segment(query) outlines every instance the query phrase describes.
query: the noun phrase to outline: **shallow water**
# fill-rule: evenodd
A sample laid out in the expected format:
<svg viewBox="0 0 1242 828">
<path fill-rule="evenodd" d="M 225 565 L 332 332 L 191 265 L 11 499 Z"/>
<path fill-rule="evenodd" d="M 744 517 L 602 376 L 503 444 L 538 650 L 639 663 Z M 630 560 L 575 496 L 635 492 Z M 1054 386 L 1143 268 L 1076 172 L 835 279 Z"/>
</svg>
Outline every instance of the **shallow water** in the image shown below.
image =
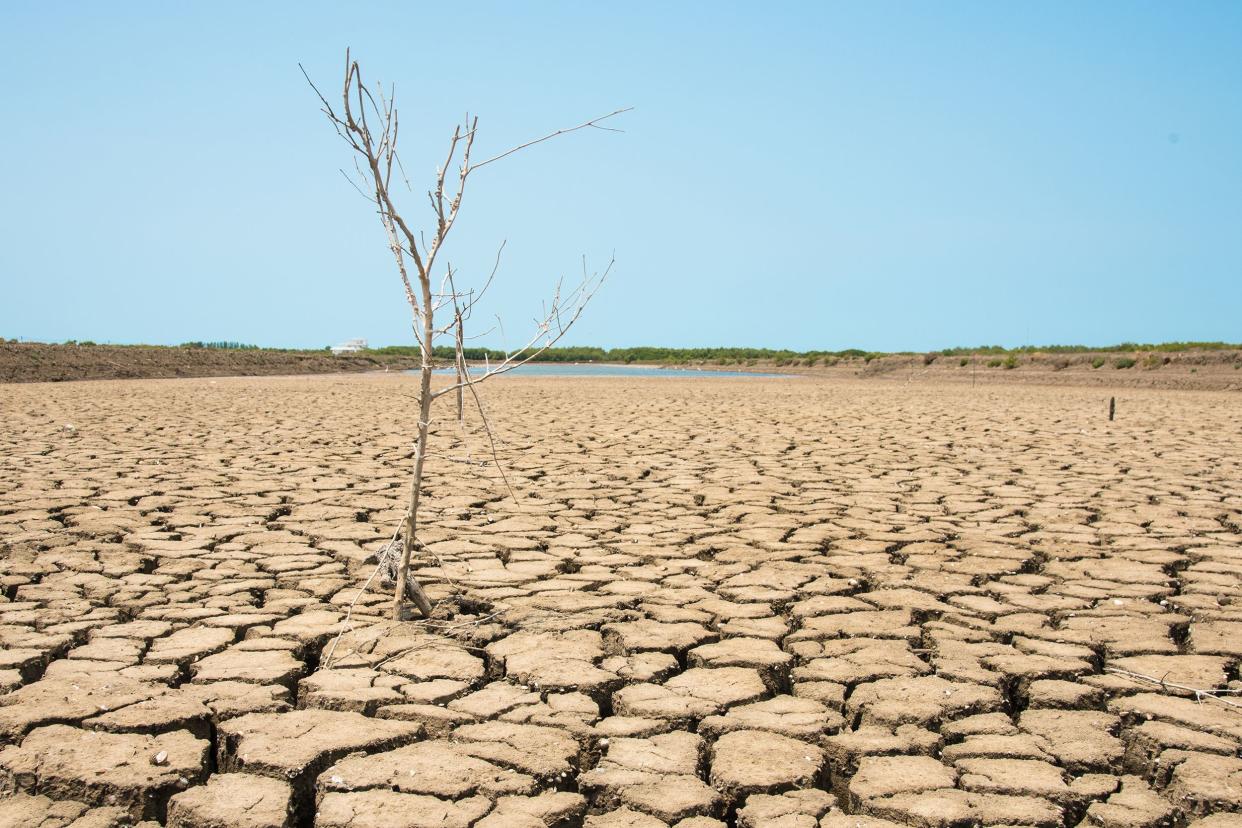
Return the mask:
<svg viewBox="0 0 1242 828">
<path fill-rule="evenodd" d="M 563 377 L 704 377 L 712 378 L 731 377 L 760 378 L 788 378 L 789 374 L 781 374 L 724 370 L 684 368 L 668 368 L 659 366 L 585 363 L 576 364 L 566 363 L 530 363 L 514 369 L 512 373 L 530 377 L 544 376 Z M 439 369 L 436 374 L 453 374 L 453 369 Z M 472 366 L 472 374 L 482 374 L 481 367 Z M 416 374 L 417 370 L 406 373 Z"/>
</svg>

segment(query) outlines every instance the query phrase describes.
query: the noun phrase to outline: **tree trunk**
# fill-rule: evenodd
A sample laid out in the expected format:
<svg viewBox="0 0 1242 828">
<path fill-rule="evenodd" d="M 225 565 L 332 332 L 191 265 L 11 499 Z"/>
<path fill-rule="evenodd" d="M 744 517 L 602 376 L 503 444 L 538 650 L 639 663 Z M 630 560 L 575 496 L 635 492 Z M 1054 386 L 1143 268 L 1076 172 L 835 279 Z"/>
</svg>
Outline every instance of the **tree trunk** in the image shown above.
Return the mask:
<svg viewBox="0 0 1242 828">
<path fill-rule="evenodd" d="M 432 300 L 429 281 L 424 275 L 420 274 L 424 310 L 423 319 L 424 323 L 419 403 L 418 430 L 414 472 L 411 484 L 410 501 L 405 520 L 405 530 L 400 564 L 398 568 L 393 604 L 393 620 L 401 621 L 407 592 L 425 618 L 431 616 L 432 607 L 422 587 L 409 574 L 412 552 L 416 539 L 418 510 L 420 501 L 430 422 L 432 365 L 432 344 L 434 337 L 432 317 Z"/>
</svg>

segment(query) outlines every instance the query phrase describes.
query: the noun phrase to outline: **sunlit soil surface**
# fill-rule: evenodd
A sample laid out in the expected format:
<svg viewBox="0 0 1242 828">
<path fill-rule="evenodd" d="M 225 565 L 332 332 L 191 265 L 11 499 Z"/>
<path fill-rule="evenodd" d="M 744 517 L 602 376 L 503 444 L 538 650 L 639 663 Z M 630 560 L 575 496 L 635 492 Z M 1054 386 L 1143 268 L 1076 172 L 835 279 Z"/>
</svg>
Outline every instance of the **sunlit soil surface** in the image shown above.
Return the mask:
<svg viewBox="0 0 1242 828">
<path fill-rule="evenodd" d="M 389 376 L 105 382 L 0 387 L 0 686 L 0 825 L 238 826 L 632 826 L 1088 826 L 1237 825 L 1242 804 L 1242 717 L 1238 661 L 1242 654 L 1242 409 L 1236 394 L 805 379 L 504 379 L 484 388 L 512 498 L 473 417 L 459 428 L 449 404 L 439 409 L 417 571 L 437 605 L 436 618 L 395 624 L 378 578 L 361 594 L 402 514 L 411 466 L 415 379 Z M 1107 421 L 1108 395 L 1118 395 L 1117 421 Z"/>
</svg>

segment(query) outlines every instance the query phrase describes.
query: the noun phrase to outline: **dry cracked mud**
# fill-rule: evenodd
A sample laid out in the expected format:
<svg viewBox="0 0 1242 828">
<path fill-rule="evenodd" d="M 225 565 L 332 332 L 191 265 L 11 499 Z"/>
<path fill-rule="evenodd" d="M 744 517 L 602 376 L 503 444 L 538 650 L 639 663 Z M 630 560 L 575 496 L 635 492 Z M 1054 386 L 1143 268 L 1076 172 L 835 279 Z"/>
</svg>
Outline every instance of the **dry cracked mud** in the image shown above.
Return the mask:
<svg viewBox="0 0 1242 828">
<path fill-rule="evenodd" d="M 808 379 L 500 379 L 487 395 L 512 498 L 475 423 L 437 422 L 417 572 L 437 607 L 432 619 L 390 622 L 388 594 L 369 576 L 402 514 L 410 466 L 413 377 L 335 376 L 309 378 L 129 381 L 0 387 L 0 827 L 375 828 L 620 828 L 822 828 L 979 825 L 1226 828 L 1242 821 L 1242 404 L 1236 394 L 1125 388 L 1111 424 L 1101 389 Z"/>
</svg>

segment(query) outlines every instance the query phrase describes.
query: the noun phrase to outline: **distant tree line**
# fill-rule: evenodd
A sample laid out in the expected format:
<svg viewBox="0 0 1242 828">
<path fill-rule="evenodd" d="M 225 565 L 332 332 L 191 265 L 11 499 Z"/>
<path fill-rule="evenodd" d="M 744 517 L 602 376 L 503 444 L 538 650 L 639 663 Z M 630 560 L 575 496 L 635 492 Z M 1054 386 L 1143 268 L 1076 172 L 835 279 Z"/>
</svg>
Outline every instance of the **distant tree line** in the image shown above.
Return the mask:
<svg viewBox="0 0 1242 828">
<path fill-rule="evenodd" d="M 1139 352 L 1179 352 L 1197 350 L 1229 350 L 1242 348 L 1242 344 L 1219 342 L 1207 342 L 1188 341 L 1184 342 L 1149 343 L 1133 343 L 1129 342 L 1105 346 L 1065 345 L 1017 346 L 1013 348 L 1006 348 L 998 345 L 986 346 L 945 348 L 935 353 L 946 356 L 988 355 L 1020 353 L 1090 353 Z"/>
<path fill-rule="evenodd" d="M 260 350 L 258 345 L 229 341 L 211 341 L 207 342 L 199 341 L 182 342 L 179 347 L 184 348 L 216 349 L 223 350 Z"/>
</svg>

